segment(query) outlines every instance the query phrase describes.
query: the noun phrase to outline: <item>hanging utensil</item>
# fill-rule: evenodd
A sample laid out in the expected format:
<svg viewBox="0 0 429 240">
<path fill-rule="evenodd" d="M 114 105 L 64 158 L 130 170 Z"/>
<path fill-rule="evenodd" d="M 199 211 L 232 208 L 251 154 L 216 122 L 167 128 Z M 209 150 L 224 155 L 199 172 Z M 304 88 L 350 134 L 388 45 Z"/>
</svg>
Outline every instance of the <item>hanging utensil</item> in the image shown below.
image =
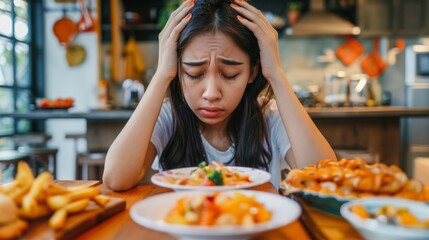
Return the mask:
<svg viewBox="0 0 429 240">
<path fill-rule="evenodd" d="M 336 51 L 337 56 L 344 64 L 348 65 L 352 63 L 364 52 L 364 48 L 362 44 L 356 39 L 352 37 L 349 37 L 344 43 L 340 45 Z"/>
<path fill-rule="evenodd" d="M 81 8 L 81 18 L 77 25 L 78 27 L 79 32 L 89 32 L 94 30 L 94 25 L 95 27 L 94 21 L 92 18 L 90 13 L 85 3 L 85 0 L 78 0 L 78 2 Z"/>
<path fill-rule="evenodd" d="M 58 39 L 59 43 L 65 47 L 69 46 L 78 33 L 78 30 L 76 24 L 70 19 L 66 16 L 66 11 L 64 8 L 63 13 L 63 17 L 55 22 L 53 26 L 53 32 L 57 39 Z"/>
<path fill-rule="evenodd" d="M 86 52 L 83 46 L 76 44 L 69 46 L 66 49 L 66 59 L 69 66 L 74 67 L 72 66 L 77 66 L 84 62 L 84 61 L 86 58 Z"/>
<path fill-rule="evenodd" d="M 386 69 L 387 65 L 385 61 L 384 61 L 379 53 L 379 40 L 378 38 L 373 40 L 373 50 L 370 54 L 365 57 L 361 63 L 361 66 L 364 71 L 368 76 L 373 77 L 377 77 Z"/>
</svg>

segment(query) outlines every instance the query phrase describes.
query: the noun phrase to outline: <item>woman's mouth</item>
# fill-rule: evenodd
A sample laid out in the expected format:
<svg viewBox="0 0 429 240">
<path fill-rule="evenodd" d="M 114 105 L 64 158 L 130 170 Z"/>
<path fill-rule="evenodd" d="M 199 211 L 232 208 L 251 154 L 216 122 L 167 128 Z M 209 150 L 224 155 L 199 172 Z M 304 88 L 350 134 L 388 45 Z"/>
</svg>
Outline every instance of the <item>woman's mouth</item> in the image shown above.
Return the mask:
<svg viewBox="0 0 429 240">
<path fill-rule="evenodd" d="M 222 110 L 218 108 L 204 108 L 200 109 L 200 111 L 204 117 L 210 118 L 214 118 L 219 116 L 222 112 Z"/>
</svg>

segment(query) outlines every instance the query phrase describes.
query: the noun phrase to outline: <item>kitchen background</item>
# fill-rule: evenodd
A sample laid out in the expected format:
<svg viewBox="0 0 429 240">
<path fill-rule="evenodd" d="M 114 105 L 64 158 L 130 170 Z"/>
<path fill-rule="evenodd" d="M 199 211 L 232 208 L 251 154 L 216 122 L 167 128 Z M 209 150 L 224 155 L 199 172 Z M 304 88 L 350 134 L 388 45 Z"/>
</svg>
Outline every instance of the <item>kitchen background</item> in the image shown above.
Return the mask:
<svg viewBox="0 0 429 240">
<path fill-rule="evenodd" d="M 429 44 L 429 4 L 427 0 L 320 0 L 272 1 L 254 0 L 253 3 L 261 8 L 279 30 L 279 46 L 282 65 L 290 82 L 298 93 L 314 92 L 318 100 L 323 100 L 326 77 L 344 71 L 346 76 L 363 73 L 361 63 L 373 50 L 374 39 L 380 39 L 379 51 L 384 61 L 388 62 L 388 56 L 395 56 L 382 74 L 370 80 L 373 93 L 377 105 L 381 105 L 383 92 L 391 92 L 390 103 L 396 106 L 404 106 L 405 52 L 401 51 L 395 55 L 398 40 L 403 40 L 406 47 L 416 44 Z M 88 0 L 84 2 L 98 26 L 92 31 L 79 33 L 72 43 L 83 47 L 86 56 L 82 63 L 70 66 L 65 57 L 66 49 L 59 42 L 53 31 L 54 24 L 65 15 L 76 23 L 83 17 L 79 5 L 74 1 L 43 0 L 44 20 L 45 97 L 53 99 L 60 97 L 74 97 L 75 103 L 70 112 L 95 111 L 132 107 L 133 96 L 125 100 L 123 81 L 129 77 L 127 70 L 127 54 L 132 54 L 136 58 L 141 60 L 139 65 L 132 64 L 140 77 L 136 80 L 146 87 L 157 66 L 158 45 L 156 40 L 159 32 L 157 25 L 168 7 L 176 1 Z M 291 10 L 298 10 L 298 19 L 296 26 L 308 13 L 320 11 L 334 13 L 351 23 L 349 36 L 355 34 L 354 38 L 364 47 L 363 53 L 350 64 L 346 65 L 336 56 L 336 50 L 349 39 L 334 23 L 328 23 L 328 29 L 324 32 L 294 32 L 295 21 Z M 58 152 L 58 175 L 63 179 L 74 179 L 75 152 L 72 140 L 64 141 L 64 136 L 69 133 L 86 133 L 86 121 L 78 119 L 68 120 L 51 119 L 46 121 L 46 131 L 53 135 L 50 144 L 62 150 Z M 78 147 L 81 151 L 86 149 L 86 141 L 80 141 Z M 136 51 L 128 51 L 134 46 L 130 36 L 135 37 Z M 356 27 L 361 30 L 356 33 Z"/>
</svg>

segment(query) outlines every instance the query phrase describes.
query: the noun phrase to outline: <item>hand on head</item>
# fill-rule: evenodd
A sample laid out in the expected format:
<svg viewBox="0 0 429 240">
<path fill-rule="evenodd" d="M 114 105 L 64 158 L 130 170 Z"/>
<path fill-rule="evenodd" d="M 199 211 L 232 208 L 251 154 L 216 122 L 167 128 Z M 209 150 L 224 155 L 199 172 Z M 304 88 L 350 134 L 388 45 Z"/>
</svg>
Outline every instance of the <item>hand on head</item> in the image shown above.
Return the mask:
<svg viewBox="0 0 429 240">
<path fill-rule="evenodd" d="M 258 41 L 259 46 L 260 50 L 260 59 L 262 68 L 262 72 L 265 78 L 271 83 L 272 77 L 279 73 L 281 71 L 281 65 L 278 46 L 278 33 L 271 25 L 261 11 L 256 8 L 243 0 L 236 0 L 231 5 L 239 14 L 237 17 L 243 25 L 244 25 L 253 32 Z"/>
<path fill-rule="evenodd" d="M 166 79 L 169 81 L 173 80 L 176 76 L 178 71 L 177 68 L 177 40 L 180 34 L 187 24 L 192 17 L 189 13 L 190 9 L 194 6 L 194 0 L 188 0 L 183 3 L 172 13 L 165 26 L 159 35 L 159 53 L 158 66 L 156 74 L 161 74 L 164 76 L 160 79 Z"/>
</svg>

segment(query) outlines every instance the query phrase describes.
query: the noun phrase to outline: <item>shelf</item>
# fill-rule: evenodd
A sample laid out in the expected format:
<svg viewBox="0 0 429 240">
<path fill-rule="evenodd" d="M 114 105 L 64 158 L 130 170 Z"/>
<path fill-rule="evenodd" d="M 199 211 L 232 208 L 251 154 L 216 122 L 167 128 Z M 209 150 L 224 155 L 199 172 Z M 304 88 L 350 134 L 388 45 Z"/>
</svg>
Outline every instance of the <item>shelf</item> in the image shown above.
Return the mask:
<svg viewBox="0 0 429 240">
<path fill-rule="evenodd" d="M 159 29 L 157 25 L 155 24 L 126 24 L 128 25 L 124 25 L 120 28 L 125 31 L 158 31 Z"/>
</svg>

